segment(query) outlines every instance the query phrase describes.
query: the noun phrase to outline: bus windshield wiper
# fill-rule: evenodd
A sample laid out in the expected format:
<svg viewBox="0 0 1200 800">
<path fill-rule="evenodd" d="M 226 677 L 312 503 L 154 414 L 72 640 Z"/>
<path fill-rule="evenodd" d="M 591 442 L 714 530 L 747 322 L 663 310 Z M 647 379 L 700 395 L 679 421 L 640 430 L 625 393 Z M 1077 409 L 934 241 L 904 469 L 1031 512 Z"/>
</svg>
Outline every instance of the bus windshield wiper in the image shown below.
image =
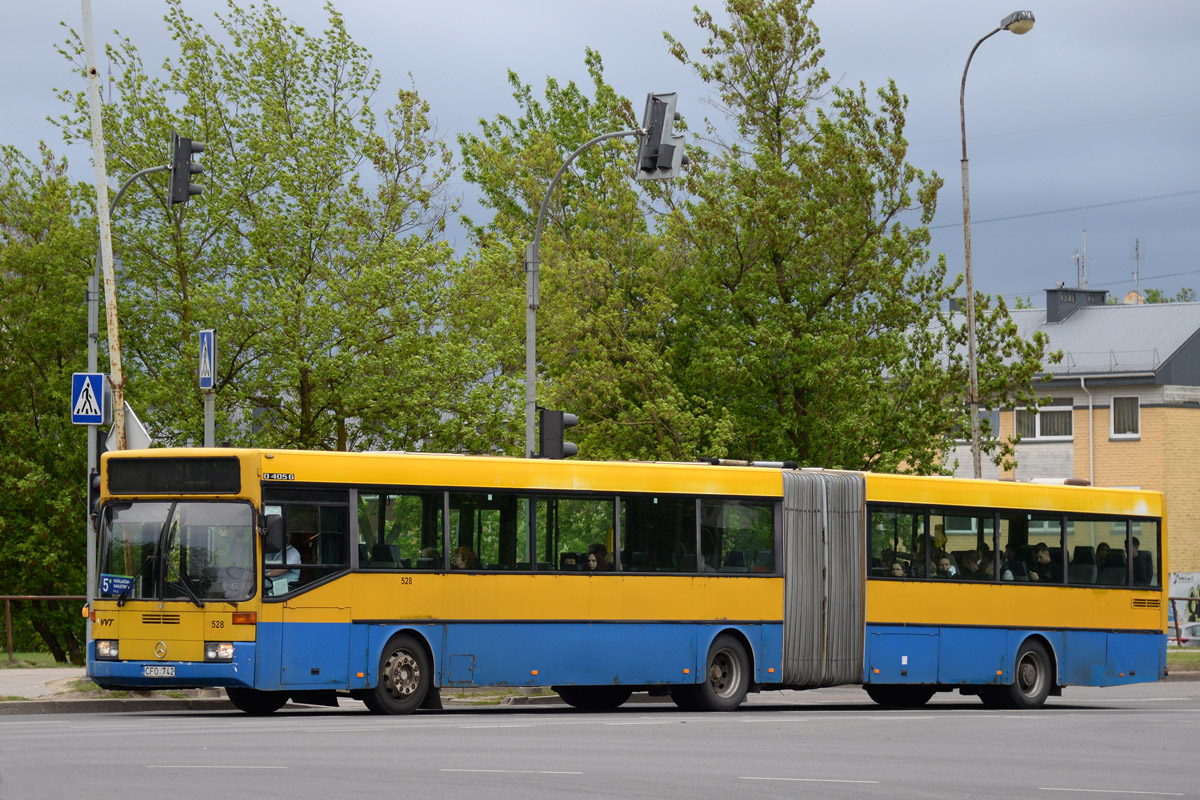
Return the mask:
<svg viewBox="0 0 1200 800">
<path fill-rule="evenodd" d="M 144 559 L 142 564 L 134 578 L 130 580 L 122 590 L 117 599 L 117 606 L 122 607 L 126 602 L 137 579 L 143 575 L 147 566 L 156 558 L 157 552 L 157 543 L 156 541 L 154 551 Z"/>
<path fill-rule="evenodd" d="M 204 608 L 204 602 L 198 598 L 187 581 L 182 575 L 170 555 L 169 543 L 172 536 L 169 532 L 174 513 L 178 503 L 174 502 L 169 510 L 163 531 L 166 541 L 163 541 L 164 536 L 160 535 L 161 551 L 164 555 L 168 568 L 175 574 L 181 587 L 191 601 L 200 608 Z M 165 597 L 165 579 L 164 581 L 163 592 Z"/>
</svg>

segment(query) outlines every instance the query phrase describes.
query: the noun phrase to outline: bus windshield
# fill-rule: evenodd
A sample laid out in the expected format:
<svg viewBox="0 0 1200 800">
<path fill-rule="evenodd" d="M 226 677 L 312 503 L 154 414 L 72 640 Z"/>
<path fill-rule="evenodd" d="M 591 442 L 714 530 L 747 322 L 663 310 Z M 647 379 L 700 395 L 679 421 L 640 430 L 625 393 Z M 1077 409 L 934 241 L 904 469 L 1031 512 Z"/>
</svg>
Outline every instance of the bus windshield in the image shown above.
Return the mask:
<svg viewBox="0 0 1200 800">
<path fill-rule="evenodd" d="M 239 601 L 249 599 L 255 590 L 254 513 L 250 504 L 238 502 L 112 502 L 106 506 L 100 533 L 98 597 L 126 600 L 149 599 L 203 601 L 208 600 Z"/>
</svg>

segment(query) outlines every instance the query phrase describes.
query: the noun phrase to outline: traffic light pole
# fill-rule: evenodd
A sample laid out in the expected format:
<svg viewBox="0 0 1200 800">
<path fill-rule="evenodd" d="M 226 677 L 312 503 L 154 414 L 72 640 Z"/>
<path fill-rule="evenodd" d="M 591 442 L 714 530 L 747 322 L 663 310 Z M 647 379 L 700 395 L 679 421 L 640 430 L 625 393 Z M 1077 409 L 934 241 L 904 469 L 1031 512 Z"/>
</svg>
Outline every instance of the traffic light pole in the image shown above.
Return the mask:
<svg viewBox="0 0 1200 800">
<path fill-rule="evenodd" d="M 537 409 L 535 392 L 536 372 L 536 312 L 539 305 L 539 260 L 538 256 L 541 234 L 550 198 L 560 178 L 577 157 L 590 147 L 605 140 L 630 136 L 644 136 L 647 132 L 644 128 L 639 128 L 600 135 L 582 145 L 568 157 L 551 180 L 538 213 L 533 240 L 527 247 L 525 263 L 527 298 L 526 323 L 526 359 L 525 458 L 537 458 L 536 443 L 536 425 Z"/>
</svg>

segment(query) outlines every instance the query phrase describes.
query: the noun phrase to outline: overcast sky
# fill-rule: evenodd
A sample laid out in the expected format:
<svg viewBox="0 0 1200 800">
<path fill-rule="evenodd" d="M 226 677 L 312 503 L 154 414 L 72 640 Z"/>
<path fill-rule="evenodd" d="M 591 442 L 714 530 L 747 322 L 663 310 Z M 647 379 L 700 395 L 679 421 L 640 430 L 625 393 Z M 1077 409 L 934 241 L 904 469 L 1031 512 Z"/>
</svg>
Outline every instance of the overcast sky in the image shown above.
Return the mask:
<svg viewBox="0 0 1200 800">
<path fill-rule="evenodd" d="M 1200 286 L 1200 3 L 1177 1 L 1056 0 L 1033 6 L 1037 25 L 1024 37 L 1001 31 L 977 51 L 966 83 L 975 284 L 988 293 L 1028 296 L 1041 306 L 1041 290 L 1058 282 L 1075 285 L 1085 225 L 1088 285 L 1121 294 L 1133 288 L 1134 242 L 1140 240 L 1140 284 L 1169 291 Z M 370 52 L 385 81 L 381 105 L 412 75 L 447 138 L 476 128 L 478 119 L 515 111 L 506 80 L 508 68 L 539 88 L 547 75 L 588 85 L 582 57 L 587 46 L 602 53 L 609 82 L 640 108 L 648 91 L 679 91 L 679 108 L 695 130 L 711 108 L 704 85 L 667 54 L 661 31 L 668 30 L 697 53 L 704 39 L 692 22 L 691 2 L 680 0 L 441 0 L 432 3 L 379 0 L 336 0 L 352 36 Z M 891 77 L 910 100 L 906 128 L 912 164 L 946 179 L 933 229 L 934 253 L 945 253 L 952 272 L 962 271 L 963 253 L 958 94 L 964 63 L 974 43 L 1017 6 L 991 0 L 818 0 L 814 10 L 831 74 L 842 83 L 877 87 Z M 14 144 L 32 156 L 40 139 L 60 153 L 65 149 L 46 117 L 60 112 L 53 89 L 82 87 L 85 82 L 54 49 L 64 38 L 60 21 L 79 29 L 82 6 L 72 0 L 44 0 L 20 4 L 10 0 L 0 34 L 3 113 L 0 117 L 0 143 Z M 97 46 L 113 41 L 114 28 L 133 39 L 149 68 L 172 54 L 161 3 L 153 0 L 93 0 Z M 291 19 L 317 33 L 325 26 L 321 2 L 288 0 L 280 4 Z M 212 15 L 224 2 L 186 0 L 185 9 L 215 32 Z M 65 150 L 79 179 L 92 180 L 89 148 Z"/>
</svg>

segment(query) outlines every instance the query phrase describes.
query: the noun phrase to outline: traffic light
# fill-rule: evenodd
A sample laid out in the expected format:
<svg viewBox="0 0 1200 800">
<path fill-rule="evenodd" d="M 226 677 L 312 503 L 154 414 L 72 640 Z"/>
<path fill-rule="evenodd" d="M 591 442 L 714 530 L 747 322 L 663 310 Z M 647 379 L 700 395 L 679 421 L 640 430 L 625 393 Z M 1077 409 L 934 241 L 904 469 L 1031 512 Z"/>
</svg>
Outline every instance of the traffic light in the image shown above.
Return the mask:
<svg viewBox="0 0 1200 800">
<path fill-rule="evenodd" d="M 571 442 L 564 441 L 564 430 L 578 424 L 578 417 L 574 414 L 561 411 L 539 408 L 540 423 L 539 428 L 539 457 L 544 458 L 559 459 L 574 456 L 578 453 L 578 446 Z"/>
<path fill-rule="evenodd" d="M 642 127 L 647 131 L 640 139 L 634 179 L 641 181 L 671 178 L 679 175 L 687 160 L 684 150 L 684 136 L 673 134 L 673 123 L 681 118 L 675 109 L 677 95 L 673 93 L 648 94 Z"/>
<path fill-rule="evenodd" d="M 192 196 L 201 194 L 204 189 L 200 186 L 192 183 L 192 176 L 203 173 L 203 166 L 192 161 L 193 154 L 204 152 L 204 144 L 172 132 L 172 156 L 170 166 L 170 204 L 188 202 Z"/>
</svg>

